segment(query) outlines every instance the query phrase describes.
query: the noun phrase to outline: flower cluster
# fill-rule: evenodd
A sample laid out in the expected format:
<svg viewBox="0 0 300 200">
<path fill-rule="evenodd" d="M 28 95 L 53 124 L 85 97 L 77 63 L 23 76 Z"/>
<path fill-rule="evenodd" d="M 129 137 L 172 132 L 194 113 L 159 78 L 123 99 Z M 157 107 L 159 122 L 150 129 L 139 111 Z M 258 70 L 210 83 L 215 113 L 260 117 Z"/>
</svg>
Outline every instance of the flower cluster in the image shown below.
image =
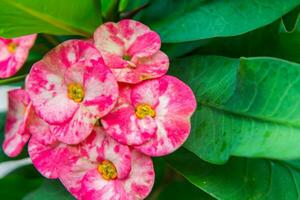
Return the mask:
<svg viewBox="0 0 300 200">
<path fill-rule="evenodd" d="M 53 179 L 58 178 L 71 194 L 78 199 L 86 200 L 103 199 L 118 199 L 125 200 L 144 199 L 151 191 L 155 176 L 151 156 L 161 156 L 171 153 L 181 146 L 188 136 L 191 128 L 190 118 L 196 107 L 196 102 L 192 90 L 177 78 L 166 75 L 169 65 L 168 57 L 160 50 L 161 43 L 158 34 L 152 31 L 146 26 L 139 22 L 131 20 L 123 20 L 118 23 L 105 23 L 95 31 L 93 40 L 69 40 L 59 45 L 45 55 L 43 59 L 34 64 L 25 82 L 25 89 L 19 89 L 9 92 L 9 109 L 7 118 L 5 140 L 3 147 L 6 154 L 10 156 L 17 156 L 29 139 L 28 151 L 34 165 L 43 176 Z"/>
</svg>

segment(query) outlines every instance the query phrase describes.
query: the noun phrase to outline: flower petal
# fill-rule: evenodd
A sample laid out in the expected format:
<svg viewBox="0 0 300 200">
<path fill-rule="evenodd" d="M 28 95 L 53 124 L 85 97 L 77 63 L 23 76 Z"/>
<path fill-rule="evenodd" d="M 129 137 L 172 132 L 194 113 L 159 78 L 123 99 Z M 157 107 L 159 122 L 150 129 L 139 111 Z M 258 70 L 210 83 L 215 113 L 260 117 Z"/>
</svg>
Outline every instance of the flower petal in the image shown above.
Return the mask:
<svg viewBox="0 0 300 200">
<path fill-rule="evenodd" d="M 85 96 L 83 104 L 93 115 L 99 118 L 105 115 L 113 108 L 117 101 L 119 95 L 119 91 L 117 82 L 114 76 L 109 68 L 105 66 L 102 60 L 100 61 L 91 61 L 92 67 L 87 67 L 85 71 L 84 78 Z"/>
<path fill-rule="evenodd" d="M 47 178 L 53 179 L 58 178 L 60 173 L 61 169 L 66 167 L 70 165 L 73 161 L 77 159 L 75 152 L 75 150 L 57 141 L 55 137 L 51 132 L 47 123 L 40 119 L 35 119 L 33 124 L 32 124 L 30 129 L 33 134 L 29 142 L 28 147 L 28 151 L 33 164 L 41 174 Z M 37 131 L 40 129 L 40 132 Z"/>
<path fill-rule="evenodd" d="M 117 24 L 116 24 L 112 22 L 108 22 L 98 27 L 94 33 L 94 44 L 96 47 L 101 53 L 107 66 L 111 68 L 123 68 L 127 66 L 127 62 L 126 61 L 122 59 L 125 49 L 124 45 L 125 45 L 123 40 L 118 34 L 119 30 Z"/>
<path fill-rule="evenodd" d="M 126 178 L 130 171 L 131 167 L 130 163 L 131 161 L 130 150 L 128 146 L 120 144 L 107 135 L 101 127 L 95 127 L 91 135 L 82 143 L 81 148 L 81 154 L 87 157 L 93 162 L 97 162 L 101 163 L 104 160 L 108 160 L 114 164 L 117 170 L 118 177 L 119 179 Z"/>
<path fill-rule="evenodd" d="M 169 60 L 167 56 L 163 52 L 159 51 L 152 56 L 138 59 L 137 63 L 135 68 L 112 68 L 112 70 L 118 81 L 128 83 L 136 83 L 140 82 L 144 80 L 161 77 L 162 76 L 167 73 L 169 66 Z"/>
<path fill-rule="evenodd" d="M 7 114 L 7 118 L 5 128 L 5 137 L 3 145 L 3 150 L 8 156 L 13 157 L 17 156 L 22 150 L 24 146 L 28 140 L 30 136 L 27 130 L 27 124 L 28 118 L 31 108 L 30 98 L 26 92 L 22 89 L 16 89 L 8 92 L 8 96 L 9 106 Z"/>
<path fill-rule="evenodd" d="M 164 76 L 158 79 L 146 81 L 145 83 L 139 85 L 133 89 L 132 96 L 140 96 L 144 94 L 145 88 L 150 88 L 154 85 L 161 85 L 157 93 L 159 93 L 158 103 L 155 108 L 156 114 L 157 130 L 156 135 L 153 139 L 148 142 L 136 147 L 135 148 L 145 154 L 151 156 L 162 156 L 170 153 L 174 151 L 180 147 L 184 142 L 187 138 L 190 132 L 191 125 L 190 124 L 190 118 L 196 108 L 196 102 L 195 97 L 192 91 L 188 86 L 178 79 L 174 77 L 170 76 Z"/>
<path fill-rule="evenodd" d="M 86 174 L 89 171 L 98 167 L 86 158 L 79 158 L 76 160 L 74 159 L 72 163 L 68 166 L 64 166 L 62 167 L 60 173 L 59 178 L 62 183 L 71 194 L 78 199 L 82 199 L 80 197 L 82 194 L 81 187 L 83 178 Z"/>
<path fill-rule="evenodd" d="M 144 57 L 151 56 L 157 52 L 160 48 L 161 44 L 160 38 L 158 34 L 155 32 L 151 31 L 136 37 L 136 39 L 130 46 L 127 50 L 127 54 L 130 55 L 132 55 L 133 59 L 140 58 Z"/>
<path fill-rule="evenodd" d="M 157 52 L 160 48 L 161 43 L 160 38 L 156 32 L 152 31 L 145 25 L 140 22 L 133 20 L 129 19 L 125 19 L 118 22 L 118 25 L 121 37 L 125 42 L 125 46 L 126 54 L 128 54 L 133 57 L 143 57 L 150 56 Z"/>
<path fill-rule="evenodd" d="M 91 114 L 89 110 L 85 107 L 81 105 L 80 106 L 78 110 L 77 110 L 72 118 L 64 123 L 59 125 L 52 125 L 50 126 L 51 132 L 55 135 L 58 140 L 64 143 L 69 144 L 77 144 L 81 142 L 88 137 L 88 136 L 92 131 L 97 118 Z"/>
<path fill-rule="evenodd" d="M 82 181 L 82 187 L 80 192 L 81 194 L 80 200 L 94 200 L 105 199 L 109 200 L 120 199 L 125 200 L 129 199 L 127 194 L 126 194 L 124 189 L 122 186 L 121 182 L 117 180 L 108 181 L 102 178 L 101 174 L 96 170 L 98 169 L 94 169 L 87 172 Z"/>
<path fill-rule="evenodd" d="M 107 133 L 117 141 L 123 144 L 130 145 L 138 145 L 142 144 L 146 142 L 151 138 L 152 138 L 156 131 L 156 123 L 154 119 L 150 117 L 147 117 L 143 119 L 138 119 L 135 114 L 135 109 L 130 103 L 128 99 L 128 92 L 130 96 L 131 90 L 127 87 L 122 87 L 120 90 L 120 96 L 117 104 L 113 110 L 109 114 L 105 116 L 101 119 L 102 124 Z"/>
<path fill-rule="evenodd" d="M 51 124 L 56 123 L 61 123 L 66 121 L 71 118 L 78 108 L 78 104 L 72 100 L 68 98 L 67 93 L 67 88 L 64 84 L 63 74 L 59 66 L 54 66 L 42 60 L 34 64 L 28 77 L 26 83 L 26 88 L 31 98 L 35 110 L 40 117 L 47 122 Z"/>
<path fill-rule="evenodd" d="M 147 197 L 151 191 L 155 180 L 155 174 L 153 165 L 152 161 L 150 157 L 142 154 L 134 150 L 132 150 L 131 154 L 132 158 L 131 167 L 131 171 L 129 177 L 125 180 L 123 180 L 124 187 L 127 193 L 133 196 L 135 197 L 132 199 L 143 199 Z"/>
<path fill-rule="evenodd" d="M 16 38 L 9 39 L 1 38 L 0 36 L 0 78 L 7 78 L 13 76 L 22 66 L 25 62 L 28 56 L 29 52 L 35 41 L 37 34 L 32 34 L 34 35 L 29 35 Z M 9 49 L 9 44 L 12 43 L 17 46 L 15 46 L 15 52 L 10 52 Z"/>
</svg>

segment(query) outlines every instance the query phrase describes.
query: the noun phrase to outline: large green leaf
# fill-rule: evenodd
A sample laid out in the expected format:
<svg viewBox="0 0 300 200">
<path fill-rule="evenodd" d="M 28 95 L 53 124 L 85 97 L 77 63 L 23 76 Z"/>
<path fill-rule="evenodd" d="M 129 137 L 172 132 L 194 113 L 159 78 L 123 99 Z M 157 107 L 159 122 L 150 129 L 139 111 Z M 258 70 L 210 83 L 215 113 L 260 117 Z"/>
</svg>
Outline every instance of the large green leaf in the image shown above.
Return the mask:
<svg viewBox="0 0 300 200">
<path fill-rule="evenodd" d="M 12 172 L 0 180 L 0 195 L 1 199 L 14 200 L 19 200 L 23 197 L 28 193 L 37 188 L 41 185 L 43 180 L 40 175 L 35 169 L 32 164 L 28 166 L 24 167 L 23 167 L 16 170 Z"/>
<path fill-rule="evenodd" d="M 280 159 L 300 158 L 300 105 L 299 101 L 300 97 L 300 65 L 282 60 L 264 57 L 260 58 L 249 58 L 233 59 L 215 56 L 194 56 L 174 61 L 171 68 L 171 74 L 176 75 L 188 84 L 193 89 L 198 101 L 198 107 L 192 119 L 192 130 L 190 136 L 184 146 L 196 154 L 203 159 L 215 163 L 224 163 L 231 155 L 253 157 L 266 157 Z"/>
<path fill-rule="evenodd" d="M 148 8 L 143 11 L 138 19 L 140 19 L 151 26 L 155 30 L 159 33 L 162 38 L 163 42 L 181 42 L 204 39 L 215 37 L 220 37 L 238 35 L 269 24 L 300 4 L 299 0 L 272 0 L 256 0 L 254 3 L 253 0 L 245 0 L 241 1 L 237 0 L 229 0 L 225 1 L 221 0 L 167 0 L 163 1 L 157 0 L 153 0 Z"/>
<path fill-rule="evenodd" d="M 41 2 L 40 0 L 0 0 L 0 35 L 6 37 L 14 37 L 34 33 L 66 34 L 71 35 L 76 35 L 89 36 L 101 22 L 100 6 L 97 3 L 97 1 L 91 0 L 78 1 L 70 0 L 54 0 Z"/>
<path fill-rule="evenodd" d="M 227 200 L 290 200 L 299 199 L 300 183 L 300 161 L 289 162 L 260 159 L 232 158 L 229 162 L 224 165 L 213 165 L 200 160 L 197 156 L 186 150 L 182 149 L 171 155 L 166 158 L 170 165 L 177 170 L 191 182 L 195 185 L 218 199 Z"/>
<path fill-rule="evenodd" d="M 233 57 L 238 57 L 245 56 L 249 57 L 258 56 L 270 56 L 284 59 L 296 62 L 300 62 L 300 58 L 299 54 L 300 48 L 300 19 L 296 20 L 293 18 L 296 14 L 294 13 L 299 13 L 299 8 L 294 10 L 286 16 L 284 20 L 279 20 L 269 25 L 244 34 L 238 36 L 217 38 L 202 41 L 195 52 L 199 54 L 218 55 Z M 190 48 L 191 45 L 185 43 L 173 44 L 168 46 L 175 48 L 180 45 L 186 44 L 185 49 Z M 197 42 L 192 42 L 196 48 L 197 46 Z M 170 48 L 166 48 L 168 53 Z M 180 53 L 181 51 L 176 51 Z M 208 41 L 205 43 L 203 42 Z"/>
</svg>

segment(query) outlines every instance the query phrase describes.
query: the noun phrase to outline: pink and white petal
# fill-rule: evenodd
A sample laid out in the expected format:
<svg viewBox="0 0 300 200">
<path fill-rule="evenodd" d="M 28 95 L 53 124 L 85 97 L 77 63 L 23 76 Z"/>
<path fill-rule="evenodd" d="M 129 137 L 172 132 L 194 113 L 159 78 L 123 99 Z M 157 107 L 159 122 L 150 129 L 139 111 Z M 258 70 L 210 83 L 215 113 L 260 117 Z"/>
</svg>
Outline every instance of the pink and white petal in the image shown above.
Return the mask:
<svg viewBox="0 0 300 200">
<path fill-rule="evenodd" d="M 154 119 L 150 117 L 147 117 L 143 119 L 138 119 L 135 114 L 135 109 L 127 102 L 119 102 L 113 110 L 108 114 L 101 119 L 102 124 L 107 134 L 108 134 L 112 137 L 117 141 L 123 144 L 130 145 L 139 145 L 144 143 L 150 140 L 154 135 L 156 131 L 156 123 Z"/>
<path fill-rule="evenodd" d="M 112 22 L 108 22 L 98 27 L 94 33 L 94 44 L 95 46 L 101 53 L 106 52 L 110 54 L 116 55 L 120 57 L 124 54 L 124 43 L 121 37 L 121 35 L 119 35 L 119 29 L 118 25 Z"/>
<path fill-rule="evenodd" d="M 137 65 L 136 68 L 131 68 L 129 67 L 121 69 L 112 69 L 113 72 L 116 77 L 116 79 L 120 82 L 135 84 L 140 82 L 144 80 L 156 78 L 160 77 L 166 74 L 168 70 L 169 66 L 169 61 L 167 55 L 160 51 L 157 52 L 157 53 L 152 56 L 148 57 L 140 58 L 136 61 Z"/>
<path fill-rule="evenodd" d="M 152 56 L 144 58 L 140 58 L 137 65 L 136 74 L 138 74 L 140 80 L 144 80 L 161 77 L 167 73 L 169 66 L 169 61 L 168 56 L 161 51 L 159 51 Z"/>
<path fill-rule="evenodd" d="M 27 35 L 19 37 L 13 38 L 12 37 L 12 41 L 16 43 L 17 45 L 18 43 L 18 47 L 23 48 L 28 48 L 28 49 L 32 47 L 37 37 L 37 34 L 30 34 L 32 35 Z"/>
<path fill-rule="evenodd" d="M 159 35 L 155 32 L 154 31 L 150 31 L 146 33 L 135 38 L 137 39 L 128 47 L 127 52 L 128 55 L 131 55 L 133 60 L 138 59 L 136 58 L 146 57 L 150 56 L 154 54 L 160 49 L 161 43 Z"/>
<path fill-rule="evenodd" d="M 12 56 L 7 59 L 3 61 L 0 61 L 0 78 L 7 78 L 11 76 L 17 72 L 17 66 L 18 64 L 15 58 L 15 57 Z"/>
<path fill-rule="evenodd" d="M 3 149 L 6 154 L 11 157 L 15 157 L 21 152 L 23 147 L 29 139 L 30 135 L 27 131 L 27 124 L 28 118 L 31 108 L 30 98 L 26 92 L 22 89 L 16 89 L 8 92 L 9 109 L 8 107 L 7 118 L 5 128 L 5 137 L 3 145 Z"/>
<path fill-rule="evenodd" d="M 44 176 L 47 178 L 53 179 L 58 178 L 60 173 L 61 169 L 67 166 L 72 162 L 77 159 L 76 155 L 71 148 L 57 141 L 53 141 L 52 144 L 44 144 L 44 142 L 43 141 L 39 141 L 39 138 L 35 136 L 32 136 L 29 142 L 28 149 L 29 154 L 33 164 L 38 171 Z"/>
<path fill-rule="evenodd" d="M 93 115 L 99 118 L 105 115 L 113 108 L 117 101 L 119 94 L 118 84 L 114 76 L 111 71 L 108 67 L 104 65 L 103 61 L 99 60 L 91 61 L 92 67 L 86 67 L 84 78 L 84 85 L 85 95 L 84 99 L 83 104 Z"/>
<path fill-rule="evenodd" d="M 117 142 L 113 139 L 107 135 L 106 136 L 104 142 L 103 140 L 102 148 L 99 150 L 103 152 L 104 158 L 105 159 L 110 161 L 113 163 L 117 170 L 117 175 L 118 179 L 123 179 L 127 178 L 130 172 L 131 168 L 131 153 L 129 147 L 125 145 L 123 145 Z M 103 134 L 105 134 L 104 131 Z"/>
<path fill-rule="evenodd" d="M 78 104 L 72 100 L 68 98 L 66 85 L 64 83 L 64 72 L 57 66 L 50 65 L 42 60 L 34 64 L 26 81 L 26 89 L 29 94 L 36 112 L 41 118 L 50 124 L 62 123 L 70 119 L 74 114 L 78 108 Z"/>
<path fill-rule="evenodd" d="M 61 156 L 60 154 L 62 151 L 60 147 L 59 148 L 60 144 L 50 130 L 49 125 L 42 120 L 32 114 L 31 122 L 29 129 L 32 135 L 28 145 L 28 151 L 33 164 L 40 173 L 44 176 L 48 178 L 58 178 L 58 168 Z"/>
<path fill-rule="evenodd" d="M 69 40 L 62 43 L 50 51 L 43 59 L 43 60 L 51 65 L 56 68 L 57 68 L 58 66 L 59 70 L 64 71 L 76 63 L 88 60 L 97 60 L 101 58 L 101 55 L 97 49 L 92 45 L 90 41 L 79 40 L 73 39 L 74 40 Z"/>
<path fill-rule="evenodd" d="M 121 37 L 124 40 L 125 44 L 125 49 L 130 56 L 148 56 L 152 55 L 159 50 L 160 46 L 160 39 L 158 35 L 154 32 L 149 29 L 150 28 L 140 22 L 133 20 L 129 19 L 125 19 L 118 22 L 118 26 Z M 140 48 L 143 46 L 145 49 Z M 147 43 L 150 42 L 152 43 Z"/>
<path fill-rule="evenodd" d="M 141 104 L 147 104 L 154 108 L 159 104 L 159 98 L 164 91 L 165 91 L 167 87 L 167 83 L 165 82 L 160 81 L 157 79 L 152 79 L 154 80 L 150 80 L 144 81 L 132 87 L 131 96 L 130 101 L 131 99 L 131 104 L 135 107 Z"/>
<path fill-rule="evenodd" d="M 105 64 L 111 68 L 123 68 L 127 67 L 127 62 L 121 58 L 124 54 L 125 50 L 124 44 L 125 45 L 122 39 L 119 34 L 119 30 L 116 24 L 111 22 L 109 22 L 104 24 L 97 28 L 94 34 L 94 44 L 96 48 L 100 51 L 103 57 Z"/>
<path fill-rule="evenodd" d="M 123 187 L 123 185 L 121 181 L 117 180 L 110 181 L 104 180 L 96 169 L 92 170 L 90 170 L 85 176 L 82 181 L 81 195 L 80 200 L 96 200 L 100 199 L 107 200 L 134 200 L 131 194 L 130 193 L 126 193 Z"/>
<path fill-rule="evenodd" d="M 29 139 L 30 138 L 30 134 L 26 133 L 21 134 L 16 134 L 6 137 L 3 143 L 3 149 L 4 153 L 10 157 L 15 157 L 19 155 L 23 149 L 23 148 Z"/>
<path fill-rule="evenodd" d="M 8 49 L 7 46 L 12 40 L 13 39 L 8 39 L 0 37 L 0 64 L 3 60 L 4 61 L 10 58 L 11 56 L 11 54 Z M 1 65 L 0 65 L 1 67 L 3 66 Z M 3 68 L 5 67 L 4 65 Z"/>
<path fill-rule="evenodd" d="M 158 129 L 157 130 L 156 135 L 153 139 L 148 141 L 148 142 L 138 146 L 133 147 L 143 153 L 149 156 L 155 157 L 156 156 L 163 156 L 171 153 L 178 149 L 185 141 L 189 135 L 190 129 L 190 122 L 182 122 L 179 120 L 167 119 L 170 121 L 164 122 L 157 121 L 157 125 Z"/>
<path fill-rule="evenodd" d="M 171 153 L 180 147 L 185 141 L 189 135 L 191 126 L 190 123 L 190 119 L 197 106 L 196 103 L 195 97 L 192 91 L 188 86 L 178 79 L 174 77 L 170 76 L 164 76 L 156 80 L 161 83 L 167 84 L 167 88 L 162 91 L 164 92 L 160 94 L 158 106 L 155 108 L 156 114 L 156 120 L 158 128 L 156 133 L 156 137 L 150 141 L 135 148 L 149 156 L 162 156 Z M 147 84 L 151 84 L 151 81 L 149 81 L 143 86 L 147 87 Z"/>
<path fill-rule="evenodd" d="M 101 162 L 104 160 L 108 160 L 112 162 L 115 166 L 117 170 L 118 178 L 126 178 L 130 172 L 131 166 L 131 161 L 130 150 L 128 146 L 120 144 L 106 134 L 102 127 L 95 127 L 93 131 L 85 141 L 81 143 L 80 150 L 81 156 L 88 158 L 92 163 Z"/>
<path fill-rule="evenodd" d="M 50 129 L 50 125 L 48 124 L 37 115 L 36 114 L 32 108 L 30 113 L 29 120 L 29 132 L 33 137 L 37 138 L 39 142 L 45 145 L 51 145 L 57 142 L 57 140 L 55 136 L 51 131 Z"/>
<path fill-rule="evenodd" d="M 69 166 L 65 166 L 61 169 L 60 173 L 59 178 L 61 182 L 72 195 L 78 199 L 79 199 L 82 194 L 81 190 L 82 180 L 86 173 L 91 170 L 97 168 L 97 165 L 93 164 L 91 161 L 86 158 L 79 158 L 78 156 L 78 160 L 74 159 Z"/>
<path fill-rule="evenodd" d="M 132 162 L 131 164 L 132 166 L 130 174 L 128 178 L 123 180 L 124 188 L 128 194 L 132 195 L 134 198 L 132 199 L 143 199 L 147 197 L 151 191 L 155 180 L 155 174 L 153 165 L 152 161 L 150 157 L 142 154 L 134 150 L 133 150 L 131 154 L 132 158 Z"/>
<path fill-rule="evenodd" d="M 51 132 L 55 135 L 58 140 L 64 143 L 69 144 L 77 144 L 81 142 L 86 139 L 93 129 L 93 127 L 97 120 L 97 118 L 93 115 L 85 107 L 81 105 L 72 118 L 68 121 L 62 124 L 58 125 L 52 125 L 50 126 Z"/>
<path fill-rule="evenodd" d="M 103 131 L 102 128 L 95 126 L 93 130 L 89 136 L 81 143 L 79 144 L 79 148 L 80 154 L 81 156 L 86 158 L 91 161 L 91 162 L 96 163 L 100 160 L 104 159 L 103 150 L 101 151 L 103 142 L 105 139 L 106 135 Z"/>
<path fill-rule="evenodd" d="M 14 52 L 14 56 L 18 64 L 18 66 L 17 70 L 21 69 L 20 68 L 25 62 L 28 56 L 30 50 L 32 46 L 33 46 L 37 36 L 37 34 L 31 34 L 33 35 L 29 35 L 16 38 L 13 38 L 12 41 L 17 44 L 16 51 Z"/>
</svg>

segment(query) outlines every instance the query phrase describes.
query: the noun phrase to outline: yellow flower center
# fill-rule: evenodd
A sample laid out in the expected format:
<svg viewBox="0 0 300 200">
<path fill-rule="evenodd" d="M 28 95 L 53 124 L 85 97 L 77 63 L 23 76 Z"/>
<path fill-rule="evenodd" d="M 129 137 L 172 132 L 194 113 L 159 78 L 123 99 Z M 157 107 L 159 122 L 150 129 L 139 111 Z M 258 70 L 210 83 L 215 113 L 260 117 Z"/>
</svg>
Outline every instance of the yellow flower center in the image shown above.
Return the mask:
<svg viewBox="0 0 300 200">
<path fill-rule="evenodd" d="M 136 116 L 141 119 L 145 118 L 146 116 L 155 117 L 156 114 L 155 111 L 150 105 L 146 104 L 141 104 L 137 106 L 135 112 Z"/>
<path fill-rule="evenodd" d="M 10 42 L 7 47 L 9 52 L 12 53 L 14 53 L 15 52 L 18 45 L 16 43 L 12 42 Z"/>
<path fill-rule="evenodd" d="M 83 100 L 84 96 L 84 90 L 82 86 L 79 84 L 75 83 L 73 84 L 69 84 L 68 87 L 68 98 L 71 99 L 76 102 L 79 103 Z"/>
<path fill-rule="evenodd" d="M 113 180 L 117 178 L 117 172 L 116 168 L 113 163 L 108 160 L 105 160 L 100 163 L 102 164 L 99 164 L 97 169 L 99 173 L 100 173 L 105 180 Z"/>
</svg>

